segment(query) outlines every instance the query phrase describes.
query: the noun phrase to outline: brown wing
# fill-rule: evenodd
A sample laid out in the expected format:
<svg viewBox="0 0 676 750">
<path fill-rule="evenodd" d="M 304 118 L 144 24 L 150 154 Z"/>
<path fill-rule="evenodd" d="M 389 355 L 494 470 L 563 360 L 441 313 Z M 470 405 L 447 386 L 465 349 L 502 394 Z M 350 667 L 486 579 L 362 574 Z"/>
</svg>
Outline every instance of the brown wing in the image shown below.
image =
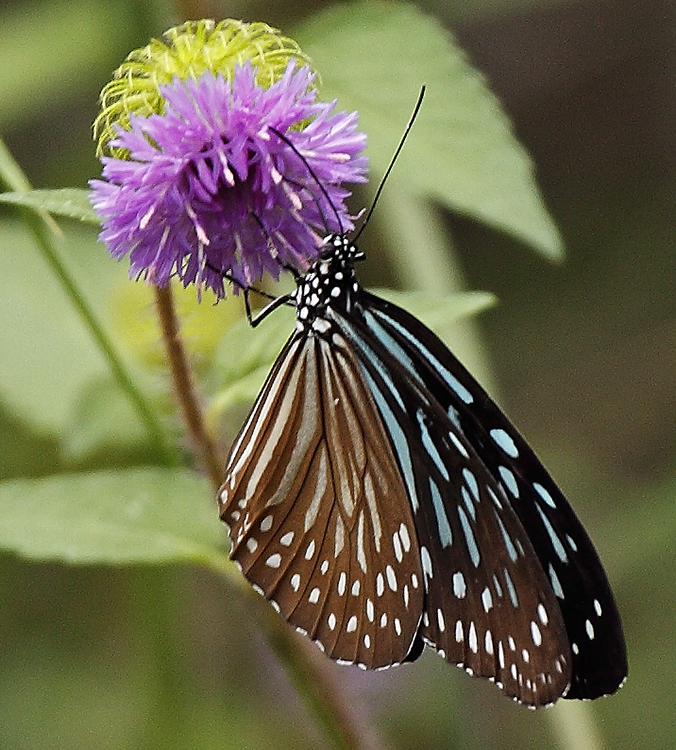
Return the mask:
<svg viewBox="0 0 676 750">
<path fill-rule="evenodd" d="M 331 345 L 317 335 L 295 335 L 281 354 L 229 455 L 225 481 L 219 493 L 221 518 L 230 528 L 233 558 L 248 579 L 290 623 L 313 638 L 333 658 L 375 669 L 404 661 L 415 639 L 423 609 L 422 570 L 410 503 L 381 418 L 353 354 L 340 336 L 334 334 Z"/>
</svg>

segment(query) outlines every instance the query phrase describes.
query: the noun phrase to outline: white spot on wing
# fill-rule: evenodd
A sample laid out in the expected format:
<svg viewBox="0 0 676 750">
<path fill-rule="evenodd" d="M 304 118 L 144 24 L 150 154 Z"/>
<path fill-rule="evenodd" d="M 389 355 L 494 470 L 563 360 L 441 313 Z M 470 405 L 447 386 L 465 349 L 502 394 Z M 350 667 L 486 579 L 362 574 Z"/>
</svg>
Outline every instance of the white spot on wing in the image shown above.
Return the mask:
<svg viewBox="0 0 676 750">
<path fill-rule="evenodd" d="M 468 468 L 463 468 L 462 472 L 464 480 L 477 503 L 480 501 L 478 485 L 477 481 L 474 474 Z"/>
<path fill-rule="evenodd" d="M 425 546 L 421 546 L 420 550 L 421 560 L 423 572 L 427 578 L 433 578 L 433 572 L 432 563 L 429 552 Z"/>
<path fill-rule="evenodd" d="M 449 436 L 454 444 L 456 448 L 464 458 L 468 459 L 469 455 L 466 450 L 462 443 L 456 435 L 452 432 L 453 431 L 449 432 Z"/>
<path fill-rule="evenodd" d="M 411 544 L 410 538 L 407 527 L 401 522 L 399 529 L 399 534 L 403 547 L 406 552 L 410 552 Z"/>
<path fill-rule="evenodd" d="M 515 476 L 511 470 L 504 466 L 500 465 L 498 471 L 502 480 L 509 490 L 513 497 L 518 498 L 519 496 L 519 491 L 517 482 Z"/>
<path fill-rule="evenodd" d="M 429 480 L 430 492 L 438 528 L 438 534 L 443 548 L 447 547 L 452 545 L 452 533 L 450 525 L 438 486 L 431 477 Z"/>
<path fill-rule="evenodd" d="M 393 549 L 396 557 L 397 561 L 401 563 L 403 559 L 403 552 L 400 538 L 398 532 L 395 531 L 392 538 Z"/>
<path fill-rule="evenodd" d="M 357 560 L 363 572 L 367 573 L 367 561 L 364 543 L 364 532 L 365 518 L 363 510 L 359 514 L 357 536 Z"/>
<path fill-rule="evenodd" d="M 268 515 L 264 517 L 260 523 L 260 530 L 263 532 L 268 532 L 272 528 L 273 520 L 273 515 Z"/>
<path fill-rule="evenodd" d="M 564 593 L 557 575 L 552 565 L 550 563 L 548 570 L 549 576 L 553 591 L 558 598 L 564 600 Z"/>
<path fill-rule="evenodd" d="M 540 483 L 534 482 L 532 485 L 535 490 L 538 494 L 542 498 L 544 502 L 552 508 L 556 508 L 556 505 L 551 495 Z"/>
<path fill-rule="evenodd" d="M 495 443 L 509 456 L 514 459 L 518 457 L 519 453 L 514 441 L 506 431 L 502 429 L 492 429 L 489 434 Z"/>
<path fill-rule="evenodd" d="M 476 654 L 478 651 L 478 643 L 476 629 L 473 620 L 470 624 L 468 635 L 468 640 L 469 646 L 472 652 Z"/>
<path fill-rule="evenodd" d="M 567 554 L 560 538 L 554 529 L 548 518 L 545 515 L 540 506 L 536 504 L 536 508 L 539 514 L 543 524 L 551 540 L 553 548 L 560 560 L 564 563 L 568 562 Z"/>
<path fill-rule="evenodd" d="M 457 598 L 464 598 L 466 594 L 467 588 L 463 573 L 459 571 L 453 575 L 453 589 L 454 593 Z"/>
<path fill-rule="evenodd" d="M 383 595 L 385 588 L 384 579 L 382 573 L 378 573 L 376 580 L 376 592 L 379 597 Z"/>
<path fill-rule="evenodd" d="M 280 544 L 287 547 L 291 545 L 294 537 L 294 533 L 295 532 L 291 531 L 284 534 L 280 539 Z"/>
<path fill-rule="evenodd" d="M 266 561 L 266 565 L 271 568 L 276 569 L 280 567 L 281 563 L 281 556 L 278 552 L 269 556 Z"/>
</svg>

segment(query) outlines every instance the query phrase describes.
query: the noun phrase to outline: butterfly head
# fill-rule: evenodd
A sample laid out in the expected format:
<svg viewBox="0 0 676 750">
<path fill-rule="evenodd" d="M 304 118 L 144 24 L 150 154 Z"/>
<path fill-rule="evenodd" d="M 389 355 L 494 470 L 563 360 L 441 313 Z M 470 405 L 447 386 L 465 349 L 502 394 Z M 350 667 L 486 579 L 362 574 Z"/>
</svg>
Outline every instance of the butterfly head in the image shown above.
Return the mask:
<svg viewBox="0 0 676 750">
<path fill-rule="evenodd" d="M 324 238 L 318 261 L 328 262 L 345 267 L 351 267 L 354 262 L 364 259 L 365 255 L 349 238 L 346 234 L 335 233 L 329 235 Z"/>
</svg>

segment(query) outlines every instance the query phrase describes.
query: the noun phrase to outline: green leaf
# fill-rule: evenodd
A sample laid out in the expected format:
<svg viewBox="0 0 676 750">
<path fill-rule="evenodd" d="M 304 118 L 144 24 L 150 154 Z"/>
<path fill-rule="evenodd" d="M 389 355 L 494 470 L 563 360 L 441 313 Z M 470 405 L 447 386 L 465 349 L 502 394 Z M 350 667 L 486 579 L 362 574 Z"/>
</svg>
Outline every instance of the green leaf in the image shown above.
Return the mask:
<svg viewBox="0 0 676 750">
<path fill-rule="evenodd" d="M 496 304 L 497 298 L 492 293 L 479 291 L 452 294 L 444 296 L 417 291 L 399 291 L 388 289 L 376 289 L 374 293 L 395 304 L 405 309 L 418 318 L 439 335 L 441 330 L 464 318 L 476 315 L 481 312 L 488 309 Z"/>
<path fill-rule="evenodd" d="M 186 562 L 209 562 L 219 555 L 225 537 L 206 481 L 186 469 L 145 469 L 55 476 L 36 480 L 17 480 L 0 483 L 0 547 L 33 560 L 57 560 L 72 564 L 114 564 Z"/>
<path fill-rule="evenodd" d="M 220 384 L 232 384 L 261 366 L 268 366 L 274 360 L 293 331 L 295 316 L 292 308 L 282 307 L 258 326 L 254 332 L 246 319 L 241 319 L 229 328 L 221 340 L 214 359 L 213 370 Z"/>
<path fill-rule="evenodd" d="M 210 390 L 217 394 L 209 405 L 208 420 L 215 425 L 220 415 L 233 405 L 252 402 L 262 386 L 271 366 L 293 330 L 295 315 L 291 308 L 282 307 L 264 321 L 253 334 L 251 327 L 246 319 L 241 319 L 229 328 L 221 340 L 208 375 Z"/>
<path fill-rule="evenodd" d="M 0 298 L 0 398 L 7 403 L 15 414 L 30 423 L 32 428 L 40 432 L 57 432 L 72 411 L 81 387 L 93 377 L 108 373 L 105 362 L 96 349 L 87 330 L 42 257 L 33 240 L 23 227 L 14 222 L 2 222 L 0 226 L 0 251 L 5 259 Z M 102 246 L 96 245 L 94 233 L 74 225 L 63 248 L 69 258 L 69 265 L 89 295 L 96 310 L 104 314 L 112 282 L 126 274 L 122 264 L 113 264 Z"/>
<path fill-rule="evenodd" d="M 337 97 L 341 108 L 358 110 L 362 129 L 369 135 L 369 155 L 375 172 L 382 175 L 399 141 L 422 84 L 428 87 L 420 114 L 391 177 L 413 193 L 435 199 L 453 209 L 513 235 L 551 257 L 558 257 L 562 251 L 561 240 L 537 190 L 530 158 L 514 136 L 511 124 L 479 73 L 469 65 L 463 52 L 440 23 L 411 4 L 370 0 L 331 7 L 306 22 L 293 34 L 321 72 L 324 98 Z"/>
<path fill-rule="evenodd" d="M 104 455 L 109 459 L 115 456 L 123 455 L 141 447 L 147 442 L 147 432 L 131 403 L 112 378 L 108 376 L 99 376 L 84 385 L 77 395 L 72 416 L 63 431 L 62 448 L 65 458 L 72 462 L 77 462 L 80 466 L 90 458 Z"/>
<path fill-rule="evenodd" d="M 35 209 L 40 209 L 57 215 L 99 225 L 100 220 L 89 202 L 88 191 L 81 189 L 65 188 L 52 190 L 34 190 L 23 193 L 14 192 L 0 193 L 0 203 L 22 206 Z"/>
</svg>

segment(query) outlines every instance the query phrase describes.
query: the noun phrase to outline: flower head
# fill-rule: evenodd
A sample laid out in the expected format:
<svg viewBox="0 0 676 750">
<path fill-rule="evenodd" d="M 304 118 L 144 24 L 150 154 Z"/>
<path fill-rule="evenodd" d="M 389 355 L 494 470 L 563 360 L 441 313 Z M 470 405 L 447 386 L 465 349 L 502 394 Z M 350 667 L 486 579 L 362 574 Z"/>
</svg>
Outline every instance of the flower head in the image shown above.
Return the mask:
<svg viewBox="0 0 676 750">
<path fill-rule="evenodd" d="M 247 288 L 266 272 L 277 278 L 284 268 L 304 269 L 316 256 L 321 243 L 319 233 L 352 229 L 352 220 L 343 203 L 349 194 L 342 183 L 365 181 L 366 158 L 362 154 L 366 137 L 357 131 L 357 114 L 333 113 L 334 104 L 316 101 L 313 71 L 290 61 L 280 79 L 265 87 L 258 82 L 255 64 L 236 65 L 231 80 L 206 70 L 197 78 L 176 78 L 159 88 L 163 103 L 163 113 L 129 116 L 129 129 L 116 125 L 117 136 L 109 146 L 124 157 L 103 157 L 103 180 L 92 180 L 92 203 L 104 222 L 100 237 L 115 258 L 130 254 L 131 276 L 142 276 L 158 286 L 165 285 L 173 274 L 187 284 L 210 287 L 219 297 L 224 295 L 223 275 Z"/>
</svg>

